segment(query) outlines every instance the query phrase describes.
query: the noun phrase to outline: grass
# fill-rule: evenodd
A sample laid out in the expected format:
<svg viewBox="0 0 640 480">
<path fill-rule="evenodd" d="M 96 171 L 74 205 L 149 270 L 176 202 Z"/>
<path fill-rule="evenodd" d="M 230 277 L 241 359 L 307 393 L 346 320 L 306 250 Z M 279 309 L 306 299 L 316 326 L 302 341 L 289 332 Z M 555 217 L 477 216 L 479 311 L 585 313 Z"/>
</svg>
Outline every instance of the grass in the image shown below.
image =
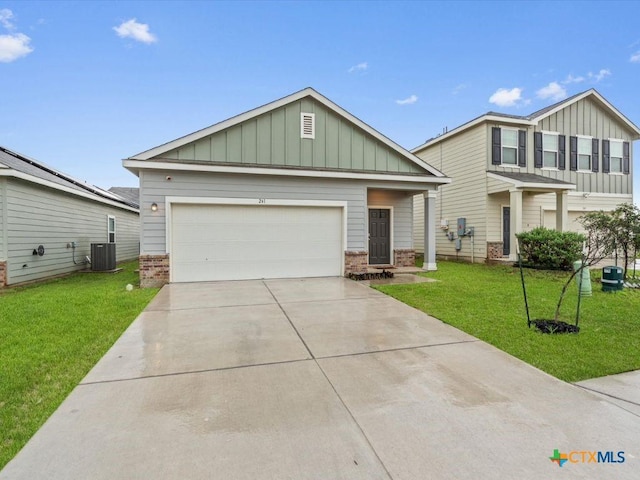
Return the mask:
<svg viewBox="0 0 640 480">
<path fill-rule="evenodd" d="M 571 382 L 640 369 L 640 291 L 633 290 L 611 293 L 602 292 L 600 283 L 592 281 L 593 297 L 582 297 L 580 326 L 581 330 L 579 334 L 549 335 L 541 334 L 534 328 L 528 328 L 519 272 L 517 268 L 448 262 L 438 262 L 438 271 L 426 274 L 439 282 L 404 285 L 389 285 L 376 287 L 381 291 L 403 302 L 421 310 L 494 346 L 560 379 Z M 525 278 L 532 319 L 540 318 L 553 319 L 556 302 L 569 273 L 525 270 Z M 573 283 L 567 295 L 560 319 L 570 323 L 574 323 L 577 299 L 577 286 Z M 599 276 L 599 272 L 592 272 L 594 278 Z"/>
<path fill-rule="evenodd" d="M 123 271 L 116 274 L 80 273 L 29 286 L 0 290 L 0 470 L 17 453 L 137 316 L 156 293 L 157 289 L 135 289 L 129 292 L 125 288 L 127 284 L 138 285 L 138 276 L 134 271 L 137 267 L 137 261 L 121 265 Z"/>
</svg>

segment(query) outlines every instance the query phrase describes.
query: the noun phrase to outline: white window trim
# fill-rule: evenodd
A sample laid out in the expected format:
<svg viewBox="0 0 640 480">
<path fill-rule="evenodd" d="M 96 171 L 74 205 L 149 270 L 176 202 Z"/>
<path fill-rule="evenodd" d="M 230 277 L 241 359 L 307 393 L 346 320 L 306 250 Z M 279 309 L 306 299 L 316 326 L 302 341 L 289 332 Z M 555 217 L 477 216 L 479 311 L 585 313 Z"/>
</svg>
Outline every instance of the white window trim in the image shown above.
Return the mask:
<svg viewBox="0 0 640 480">
<path fill-rule="evenodd" d="M 577 166 L 576 164 L 577 169 L 576 171 L 580 173 L 596 173 L 593 170 L 593 146 L 592 142 L 594 137 L 590 136 L 582 135 L 575 135 L 578 140 L 577 149 L 577 160 L 576 158 Z M 580 166 L 579 140 L 582 139 L 588 140 L 591 142 L 590 151 L 590 164 L 589 169 L 581 169 Z"/>
<path fill-rule="evenodd" d="M 624 147 L 623 145 L 625 140 L 617 138 L 608 138 L 609 144 L 609 174 L 616 175 L 624 175 L 623 170 L 624 172 Z M 611 154 L 611 145 L 614 143 L 620 143 L 622 151 L 622 156 L 614 158 L 620 158 L 620 171 L 612 171 L 611 167 L 612 165 L 611 159 L 614 157 Z"/>
<path fill-rule="evenodd" d="M 116 217 L 113 215 L 108 215 L 107 218 L 107 243 L 116 243 L 117 235 L 117 224 Z M 111 220 L 113 220 L 113 231 L 111 231 L 110 226 Z M 113 238 L 114 238 L 113 242 L 110 241 L 111 233 L 113 233 Z"/>
<path fill-rule="evenodd" d="M 555 170 L 559 170 L 558 166 L 559 160 L 559 144 L 558 146 L 560 132 L 555 132 L 542 130 L 541 132 L 543 136 L 542 139 L 542 169 Z M 546 150 L 544 144 L 544 135 L 552 135 L 556 137 L 555 150 Z M 545 158 L 545 152 L 554 152 L 556 155 L 556 161 L 555 166 L 551 167 L 544 164 Z"/>
<path fill-rule="evenodd" d="M 521 168 L 519 165 L 519 133 L 518 129 L 514 128 L 506 127 L 500 127 L 500 162 L 500 166 L 511 168 Z M 515 164 L 505 163 L 504 160 L 504 153 L 503 149 L 505 148 L 504 144 L 503 139 L 503 131 L 512 131 L 516 133 L 515 158 Z M 514 147 L 508 146 L 506 148 L 512 148 Z"/>
<path fill-rule="evenodd" d="M 300 121 L 300 134 L 302 139 L 315 139 L 315 113 L 301 112 Z"/>
</svg>

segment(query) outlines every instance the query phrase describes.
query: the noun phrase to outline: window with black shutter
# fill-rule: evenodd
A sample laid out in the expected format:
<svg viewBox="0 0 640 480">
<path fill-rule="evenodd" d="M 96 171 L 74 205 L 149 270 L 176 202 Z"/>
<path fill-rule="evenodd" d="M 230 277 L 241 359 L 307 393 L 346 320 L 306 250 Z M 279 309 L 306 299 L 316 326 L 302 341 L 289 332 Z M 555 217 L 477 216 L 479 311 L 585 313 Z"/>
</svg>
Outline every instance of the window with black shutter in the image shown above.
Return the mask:
<svg viewBox="0 0 640 480">
<path fill-rule="evenodd" d="M 605 173 L 609 173 L 610 171 L 610 144 L 609 140 L 603 140 L 602 143 L 602 152 L 603 168 L 603 172 Z"/>
<path fill-rule="evenodd" d="M 623 142 L 623 173 L 625 174 L 629 174 L 630 172 L 630 146 L 629 142 Z"/>
<path fill-rule="evenodd" d="M 592 171 L 594 172 L 598 172 L 599 170 L 599 141 L 597 138 L 593 138 L 592 141 Z"/>
<path fill-rule="evenodd" d="M 527 132 L 524 130 L 518 130 L 518 165 L 521 167 L 526 167 L 526 154 Z"/>
<path fill-rule="evenodd" d="M 492 127 L 492 165 L 501 165 L 501 131 L 499 127 Z"/>
<path fill-rule="evenodd" d="M 543 151 L 542 132 L 534 132 L 534 168 L 542 168 L 543 164 Z"/>
<path fill-rule="evenodd" d="M 578 139 L 574 136 L 570 136 L 570 170 L 575 172 L 578 168 Z"/>
<path fill-rule="evenodd" d="M 565 170 L 565 158 L 566 144 L 566 140 L 565 135 L 558 135 L 558 169 L 563 170 Z"/>
</svg>

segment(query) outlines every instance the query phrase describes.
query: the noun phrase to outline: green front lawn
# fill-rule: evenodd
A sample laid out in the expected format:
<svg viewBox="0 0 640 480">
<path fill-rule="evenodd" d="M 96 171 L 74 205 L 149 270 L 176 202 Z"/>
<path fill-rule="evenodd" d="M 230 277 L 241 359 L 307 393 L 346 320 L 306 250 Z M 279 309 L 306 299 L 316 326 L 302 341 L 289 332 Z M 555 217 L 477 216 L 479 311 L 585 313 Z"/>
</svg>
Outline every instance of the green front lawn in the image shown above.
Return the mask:
<svg viewBox="0 0 640 480">
<path fill-rule="evenodd" d="M 533 327 L 528 330 L 519 272 L 517 268 L 448 262 L 438 262 L 438 271 L 426 275 L 439 281 L 431 283 L 378 286 L 379 290 L 497 347 L 560 379 L 570 382 L 640 369 L 640 290 L 629 290 L 613 293 L 603 293 L 599 282 L 593 282 L 593 297 L 583 297 L 581 307 L 580 334 L 543 335 Z M 524 270 L 532 319 L 539 318 L 552 319 L 562 286 L 568 277 L 567 273 Z M 563 306 L 561 320 L 574 323 L 578 287 L 573 283 Z"/>
<path fill-rule="evenodd" d="M 137 262 L 120 265 L 124 270 L 116 274 L 81 273 L 25 287 L 0 290 L 0 469 L 17 453 L 157 293 L 157 289 L 138 289 Z M 136 286 L 133 291 L 125 291 L 127 283 Z"/>
</svg>

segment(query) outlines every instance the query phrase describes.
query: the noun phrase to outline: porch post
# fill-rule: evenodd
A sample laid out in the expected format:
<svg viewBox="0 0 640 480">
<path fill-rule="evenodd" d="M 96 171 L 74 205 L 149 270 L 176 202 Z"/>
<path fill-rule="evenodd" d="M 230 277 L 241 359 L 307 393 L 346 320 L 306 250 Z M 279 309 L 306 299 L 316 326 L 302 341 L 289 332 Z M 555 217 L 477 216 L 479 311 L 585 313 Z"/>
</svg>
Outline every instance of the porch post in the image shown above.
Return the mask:
<svg viewBox="0 0 640 480">
<path fill-rule="evenodd" d="M 522 216 L 523 218 L 522 203 L 523 191 L 518 189 L 510 189 L 510 247 L 509 260 L 513 261 L 517 260 L 517 241 L 516 234 L 521 232 L 523 223 Z"/>
<path fill-rule="evenodd" d="M 429 271 L 433 271 L 437 270 L 436 257 L 435 214 L 435 204 L 437 192 L 435 191 L 429 191 L 424 193 L 424 257 L 423 270 Z"/>
<path fill-rule="evenodd" d="M 561 191 L 556 191 L 556 230 L 561 232 L 566 231 L 568 223 L 568 192 L 565 190 Z"/>
</svg>

